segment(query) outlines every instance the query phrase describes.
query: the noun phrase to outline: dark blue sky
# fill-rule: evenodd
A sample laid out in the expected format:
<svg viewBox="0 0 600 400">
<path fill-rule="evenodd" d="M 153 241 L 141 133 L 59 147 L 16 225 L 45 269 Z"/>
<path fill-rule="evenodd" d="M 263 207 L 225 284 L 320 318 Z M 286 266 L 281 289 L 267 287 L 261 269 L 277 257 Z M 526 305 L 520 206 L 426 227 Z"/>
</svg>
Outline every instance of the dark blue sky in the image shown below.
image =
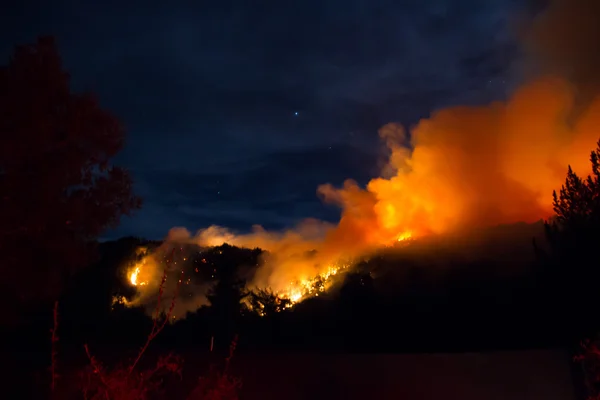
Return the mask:
<svg viewBox="0 0 600 400">
<path fill-rule="evenodd" d="M 376 129 L 391 121 L 412 124 L 435 109 L 452 104 L 477 104 L 504 97 L 519 78 L 517 46 L 509 28 L 517 0 L 485 0 L 330 1 L 322 0 L 282 1 L 106 1 L 76 0 L 71 1 L 17 2 L 0 16 L 0 53 L 6 61 L 15 44 L 31 43 L 39 34 L 55 34 L 75 89 L 95 91 L 104 107 L 114 112 L 128 128 L 127 145 L 116 161 L 132 170 L 138 193 L 145 198 L 144 209 L 108 236 L 133 235 L 160 238 L 173 226 L 185 226 L 193 230 L 215 223 L 244 231 L 256 223 L 275 229 L 290 226 L 306 216 L 335 220 L 339 211 L 321 204 L 315 192 L 319 183 L 341 184 L 346 177 L 363 183 L 377 175 L 384 160 Z"/>
</svg>

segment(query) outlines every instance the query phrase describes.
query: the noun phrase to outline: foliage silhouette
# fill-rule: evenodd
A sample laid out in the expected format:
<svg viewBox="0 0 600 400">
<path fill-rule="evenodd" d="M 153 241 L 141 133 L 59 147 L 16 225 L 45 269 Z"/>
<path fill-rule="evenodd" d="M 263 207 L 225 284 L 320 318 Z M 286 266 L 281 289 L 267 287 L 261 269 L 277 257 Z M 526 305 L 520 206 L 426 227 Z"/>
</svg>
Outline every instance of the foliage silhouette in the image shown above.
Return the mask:
<svg viewBox="0 0 600 400">
<path fill-rule="evenodd" d="M 121 216 L 130 214 L 141 206 L 141 199 L 133 194 L 131 177 L 125 169 L 110 164 L 111 158 L 123 147 L 125 130 L 115 117 L 101 108 L 92 94 L 77 94 L 70 92 L 69 75 L 63 70 L 56 43 L 52 37 L 42 37 L 35 44 L 17 47 L 7 65 L 0 67 L 0 168 L 0 219 L 3 223 L 0 233 L 0 261 L 4 278 L 0 291 L 4 296 L 17 299 L 22 303 L 55 298 L 64 280 L 75 269 L 89 264 L 94 242 L 102 232 L 117 225 Z M 13 283 L 21 280 L 24 272 L 31 278 L 25 287 Z"/>
<path fill-rule="evenodd" d="M 587 393 L 587 400 L 596 400 L 600 399 L 600 347 L 599 349 L 600 340 L 591 341 L 590 339 L 581 341 L 581 352 L 574 357 L 574 361 L 581 363 L 582 370 L 584 375 L 584 382 L 585 390 Z"/>
<path fill-rule="evenodd" d="M 257 266 L 261 251 L 257 249 L 252 250 L 234 247 L 229 245 L 223 245 L 214 248 L 204 253 L 206 258 L 213 267 L 213 278 L 216 282 L 207 295 L 210 304 L 208 324 L 211 328 L 213 337 L 218 337 L 222 343 L 229 343 L 238 331 L 242 310 L 242 301 L 247 295 L 245 288 L 246 282 L 238 272 L 246 266 Z"/>
<path fill-rule="evenodd" d="M 255 312 L 262 316 L 273 315 L 276 313 L 282 312 L 287 309 L 292 305 L 292 302 L 288 299 L 278 297 L 271 289 L 261 289 L 259 288 L 249 292 L 247 298 L 248 305 L 251 312 Z"/>
<path fill-rule="evenodd" d="M 597 283 L 600 278 L 600 265 L 597 260 L 597 248 L 600 238 L 600 140 L 596 149 L 591 152 L 590 158 L 592 173 L 585 178 L 578 176 L 569 166 L 565 183 L 558 192 L 553 193 L 554 218 L 545 224 L 547 238 L 550 245 L 550 251 L 547 255 L 547 264 L 550 268 L 551 285 L 550 289 L 557 298 L 556 311 L 563 314 L 563 321 L 572 326 L 576 332 L 576 336 L 589 336 L 600 327 L 595 315 L 600 299 L 597 289 Z M 600 339 L 592 341 L 586 340 L 581 343 L 581 352 L 574 360 L 581 363 L 584 385 L 589 400 L 600 400 L 600 366 L 599 349 Z"/>
<path fill-rule="evenodd" d="M 563 257 L 581 257 L 576 253 L 589 251 L 588 244 L 596 243 L 600 233 L 600 140 L 597 149 L 591 152 L 590 160 L 592 165 L 592 174 L 585 179 L 580 177 L 569 167 L 566 180 L 559 192 L 553 192 L 553 202 L 555 217 L 546 226 L 549 238 L 556 256 Z"/>
<path fill-rule="evenodd" d="M 591 321 L 585 315 L 595 309 L 600 300 L 595 287 L 600 275 L 600 270 L 597 260 L 597 245 L 600 239 L 600 140 L 597 149 L 591 152 L 590 160 L 593 172 L 586 178 L 579 177 L 569 166 L 565 183 L 559 192 L 553 192 L 553 203 L 555 216 L 545 224 L 546 234 L 550 248 L 547 258 L 551 281 L 560 299 L 567 295 L 577 306 L 572 309 L 562 310 L 580 322 Z"/>
</svg>

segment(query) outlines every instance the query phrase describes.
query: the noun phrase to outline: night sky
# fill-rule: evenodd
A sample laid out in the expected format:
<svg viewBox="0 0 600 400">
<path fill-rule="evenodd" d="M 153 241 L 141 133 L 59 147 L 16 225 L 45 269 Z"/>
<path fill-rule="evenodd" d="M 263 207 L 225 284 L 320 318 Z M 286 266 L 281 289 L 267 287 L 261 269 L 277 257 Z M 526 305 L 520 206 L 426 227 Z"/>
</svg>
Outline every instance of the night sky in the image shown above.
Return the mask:
<svg viewBox="0 0 600 400">
<path fill-rule="evenodd" d="M 0 54 L 6 63 L 14 45 L 33 43 L 38 35 L 56 35 L 66 69 L 71 73 L 73 89 L 95 91 L 102 105 L 120 118 L 128 129 L 127 145 L 115 161 L 131 170 L 139 193 L 146 201 L 142 210 L 106 237 L 133 235 L 161 239 L 171 226 L 184 226 L 192 230 L 215 224 L 246 232 L 255 223 L 275 230 L 291 226 L 306 216 L 336 221 L 340 211 L 322 204 L 315 192 L 320 183 L 341 184 L 345 178 L 353 178 L 362 184 L 378 174 L 386 157 L 376 132 L 380 126 L 393 121 L 410 125 L 441 107 L 456 104 L 479 104 L 503 98 L 522 77 L 518 49 L 510 24 L 514 22 L 516 0 L 284 1 L 190 1 L 182 2 L 77 0 L 34 3 L 25 0 L 5 9 L 0 18 Z"/>
</svg>

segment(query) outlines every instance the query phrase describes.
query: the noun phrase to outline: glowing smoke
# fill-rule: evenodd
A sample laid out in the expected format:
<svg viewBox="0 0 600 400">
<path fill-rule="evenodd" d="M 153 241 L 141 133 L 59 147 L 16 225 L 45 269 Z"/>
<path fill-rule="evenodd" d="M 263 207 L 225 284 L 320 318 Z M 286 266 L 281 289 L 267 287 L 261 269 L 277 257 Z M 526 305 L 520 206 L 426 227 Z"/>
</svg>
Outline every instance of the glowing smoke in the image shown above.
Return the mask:
<svg viewBox="0 0 600 400">
<path fill-rule="evenodd" d="M 194 271 L 193 265 L 186 263 L 188 257 L 176 257 L 175 251 L 179 246 L 173 247 L 172 243 L 167 242 L 157 249 L 151 252 L 147 247 L 141 247 L 137 249 L 136 260 L 126 267 L 125 271 L 127 282 L 137 289 L 135 296 L 129 300 L 120 296 L 112 298 L 114 303 L 122 303 L 130 307 L 140 306 L 145 308 L 149 315 L 153 315 L 156 308 L 161 282 L 164 274 L 166 273 L 166 279 L 163 285 L 162 305 L 161 309 L 165 311 L 169 308 L 174 294 L 178 294 L 172 314 L 176 318 L 185 317 L 186 313 L 195 311 L 203 305 L 209 305 L 206 295 L 212 285 L 208 283 L 198 283 L 193 279 Z"/>
</svg>

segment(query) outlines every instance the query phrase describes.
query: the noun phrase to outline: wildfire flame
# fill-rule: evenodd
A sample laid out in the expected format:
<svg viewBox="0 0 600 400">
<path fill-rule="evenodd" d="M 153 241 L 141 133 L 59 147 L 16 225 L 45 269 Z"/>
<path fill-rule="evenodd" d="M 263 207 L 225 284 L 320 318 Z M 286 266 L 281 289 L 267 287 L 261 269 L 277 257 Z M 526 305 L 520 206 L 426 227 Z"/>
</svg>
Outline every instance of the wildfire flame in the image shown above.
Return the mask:
<svg viewBox="0 0 600 400">
<path fill-rule="evenodd" d="M 140 268 L 136 266 L 130 274 L 130 278 L 129 279 L 132 285 L 137 286 L 137 280 L 140 270 Z"/>
<path fill-rule="evenodd" d="M 142 268 L 146 263 L 146 259 L 142 259 L 144 260 L 140 262 L 133 267 L 128 274 L 129 278 L 129 282 L 134 286 L 143 286 L 148 284 L 148 282 L 146 281 L 140 281 L 140 274 L 142 270 Z"/>
<path fill-rule="evenodd" d="M 148 282 L 146 281 L 140 281 L 140 274 L 142 270 L 142 266 L 146 263 L 141 262 L 132 268 L 128 275 L 129 275 L 129 282 L 134 286 L 143 286 L 148 284 Z"/>
<path fill-rule="evenodd" d="M 290 282 L 289 287 L 286 289 L 276 293 L 279 298 L 289 300 L 292 305 L 296 304 L 309 297 L 318 296 L 320 292 L 324 292 L 330 288 L 333 283 L 333 279 L 338 273 L 347 269 L 348 265 L 344 265 L 340 266 L 329 266 L 325 272 L 318 274 L 312 278 L 308 279 L 304 279 L 294 282 Z"/>
<path fill-rule="evenodd" d="M 401 234 L 397 237 L 397 241 L 400 242 L 409 240 L 413 238 L 413 236 L 412 232 L 408 231 L 405 232 Z"/>
<path fill-rule="evenodd" d="M 134 264 L 134 266 L 129 269 L 127 274 L 129 282 L 134 286 L 143 286 L 149 284 L 147 279 L 141 280 L 141 276 L 145 276 L 147 278 L 149 271 L 145 271 L 150 260 L 150 256 L 148 254 L 148 248 L 143 246 L 136 249 L 136 255 L 143 258 Z"/>
<path fill-rule="evenodd" d="M 316 272 L 311 275 L 307 274 L 297 279 L 288 281 L 288 283 L 272 293 L 282 304 L 281 310 L 290 308 L 310 297 L 317 296 L 331 288 L 337 276 L 349 269 L 351 263 L 332 263 L 324 268 L 321 272 Z M 137 249 L 138 256 L 142 255 L 141 259 L 127 269 L 126 275 L 129 284 L 138 288 L 138 295 L 133 299 L 128 299 L 122 296 L 113 296 L 113 305 L 118 303 L 128 307 L 143 304 L 152 291 L 156 290 L 158 275 L 157 271 L 163 267 L 156 261 L 156 254 L 149 254 L 146 249 Z M 260 315 L 265 315 L 264 311 L 260 309 L 260 304 L 253 309 L 251 305 L 247 303 L 248 307 Z M 202 258 L 202 265 L 206 264 L 206 260 Z M 199 267 L 195 266 L 194 270 L 198 272 Z M 205 267 L 213 269 L 213 265 Z M 151 280 L 142 280 L 143 277 Z"/>
</svg>

